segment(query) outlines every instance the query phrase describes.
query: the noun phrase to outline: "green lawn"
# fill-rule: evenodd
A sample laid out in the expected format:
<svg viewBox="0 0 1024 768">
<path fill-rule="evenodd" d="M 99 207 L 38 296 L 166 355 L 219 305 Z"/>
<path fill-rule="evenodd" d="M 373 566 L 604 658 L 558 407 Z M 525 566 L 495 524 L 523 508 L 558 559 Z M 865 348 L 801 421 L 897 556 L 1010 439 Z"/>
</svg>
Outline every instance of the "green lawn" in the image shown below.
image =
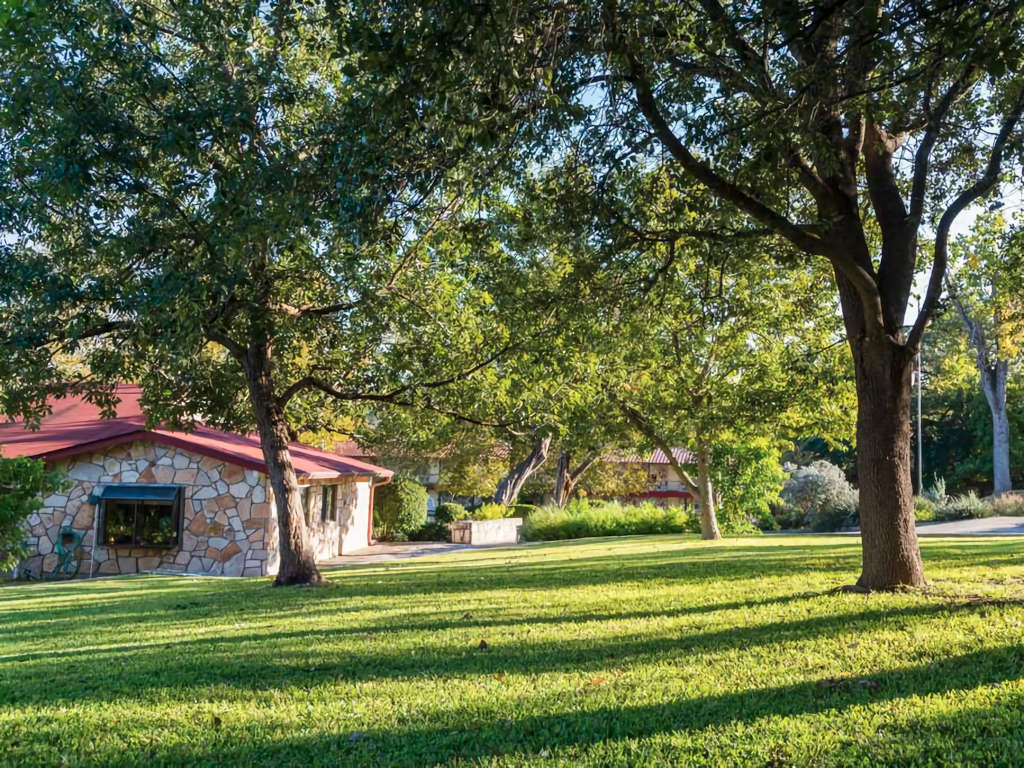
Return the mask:
<svg viewBox="0 0 1024 768">
<path fill-rule="evenodd" d="M 276 590 L 265 581 L 129 576 L 86 583 L 14 585 L 0 589 L 0 764 L 5 765 L 573 765 L 751 765 L 1024 764 L 1024 539 L 923 541 L 930 591 L 862 596 L 829 591 L 855 577 L 860 546 L 853 538 L 767 537 L 704 544 L 687 536 L 591 540 L 469 553 L 331 572 L 330 587 Z"/>
</svg>

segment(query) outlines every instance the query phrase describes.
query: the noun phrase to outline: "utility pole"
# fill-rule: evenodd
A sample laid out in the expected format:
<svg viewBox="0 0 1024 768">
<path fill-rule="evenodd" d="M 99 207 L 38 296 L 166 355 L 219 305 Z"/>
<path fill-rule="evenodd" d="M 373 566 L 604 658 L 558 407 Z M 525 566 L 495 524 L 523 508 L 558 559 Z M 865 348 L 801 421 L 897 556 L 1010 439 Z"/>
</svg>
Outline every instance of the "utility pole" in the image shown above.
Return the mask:
<svg viewBox="0 0 1024 768">
<path fill-rule="evenodd" d="M 922 419 L 922 380 L 921 353 L 919 348 L 917 354 L 916 370 L 917 386 L 917 464 L 918 494 L 920 495 L 924 493 L 923 478 L 923 442 Z"/>
</svg>

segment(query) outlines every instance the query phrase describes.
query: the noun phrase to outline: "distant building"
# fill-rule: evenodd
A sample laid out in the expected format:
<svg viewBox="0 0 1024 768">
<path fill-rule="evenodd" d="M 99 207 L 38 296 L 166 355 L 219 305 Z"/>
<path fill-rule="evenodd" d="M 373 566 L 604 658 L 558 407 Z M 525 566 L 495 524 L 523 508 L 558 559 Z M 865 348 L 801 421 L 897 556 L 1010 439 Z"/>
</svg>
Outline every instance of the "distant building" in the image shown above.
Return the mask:
<svg viewBox="0 0 1024 768">
<path fill-rule="evenodd" d="M 604 458 L 606 461 L 632 467 L 640 467 L 646 475 L 648 482 L 648 488 L 630 498 L 638 501 L 649 501 L 660 506 L 678 506 L 691 507 L 695 502 L 694 497 L 672 467 L 666 454 L 660 449 L 656 449 L 649 454 L 612 454 Z M 684 448 L 671 448 L 673 456 L 680 465 L 692 465 L 696 462 L 692 452 Z"/>
</svg>

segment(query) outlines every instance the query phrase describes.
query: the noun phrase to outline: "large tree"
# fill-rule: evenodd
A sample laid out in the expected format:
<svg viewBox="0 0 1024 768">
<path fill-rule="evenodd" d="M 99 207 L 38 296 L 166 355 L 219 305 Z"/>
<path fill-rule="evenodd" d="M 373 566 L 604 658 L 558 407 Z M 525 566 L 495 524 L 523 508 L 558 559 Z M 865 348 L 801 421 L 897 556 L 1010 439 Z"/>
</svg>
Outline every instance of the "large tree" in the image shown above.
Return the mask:
<svg viewBox="0 0 1024 768">
<path fill-rule="evenodd" d="M 1024 260 L 1024 234 L 1017 228 L 1011 228 L 1001 215 L 983 215 L 978 218 L 970 233 L 956 238 L 952 249 L 953 257 L 948 281 L 950 301 L 955 308 L 974 354 L 974 359 L 982 390 L 991 413 L 992 445 L 993 495 L 998 496 L 1012 489 L 1010 465 L 1010 422 L 1007 404 L 1007 390 L 1011 372 L 1019 374 L 1024 344 L 1024 298 L 1021 294 Z"/>
<path fill-rule="evenodd" d="M 663 157 L 775 239 L 828 262 L 834 274 L 855 369 L 858 399 L 857 432 L 863 560 L 859 588 L 881 589 L 926 582 L 914 526 L 910 450 L 910 386 L 914 356 L 942 291 L 951 226 L 966 208 L 997 190 L 1002 174 L 1019 160 L 1024 92 L 1021 66 L 1024 14 L 1018 2 L 784 3 L 696 1 L 666 5 L 642 0 L 574 4 L 577 35 L 567 34 L 555 54 L 556 86 L 574 94 L 576 110 L 587 115 L 573 136 L 590 135 L 596 156 L 609 165 L 650 164 L 652 154 Z M 908 303 L 919 268 L 930 262 L 931 270 L 921 308 L 908 327 Z M 928 235 L 929 249 L 918 247 L 922 231 Z"/>
<path fill-rule="evenodd" d="M 42 416 L 46 397 L 76 386 L 110 410 L 114 382 L 139 380 L 149 420 L 186 426 L 196 414 L 221 427 L 258 430 L 278 511 L 281 556 L 280 585 L 319 581 L 301 510 L 301 498 L 288 449 L 294 424 L 356 400 L 447 411 L 434 393 L 472 377 L 515 345 L 512 314 L 494 312 L 490 298 L 474 283 L 477 257 L 449 228 L 479 186 L 492 181 L 510 158 L 503 138 L 524 124 L 525 111 L 512 104 L 502 112 L 483 109 L 459 57 L 488 58 L 501 48 L 501 39 L 481 35 L 446 48 L 468 19 L 444 13 L 407 18 L 403 8 L 290 2 L 148 3 L 90 0 L 66 6 L 26 2 L 6 10 L 0 49 L 0 283 L 0 391 L 5 415 Z"/>
</svg>

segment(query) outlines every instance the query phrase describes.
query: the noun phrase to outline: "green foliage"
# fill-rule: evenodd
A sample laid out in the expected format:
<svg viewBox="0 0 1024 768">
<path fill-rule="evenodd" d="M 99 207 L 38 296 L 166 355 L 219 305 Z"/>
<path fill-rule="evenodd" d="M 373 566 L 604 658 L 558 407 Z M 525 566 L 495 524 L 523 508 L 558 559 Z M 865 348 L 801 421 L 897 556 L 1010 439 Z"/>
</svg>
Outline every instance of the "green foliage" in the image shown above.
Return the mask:
<svg viewBox="0 0 1024 768">
<path fill-rule="evenodd" d="M 437 505 L 434 514 L 435 523 L 446 524 L 454 521 L 466 519 L 469 515 L 469 513 L 464 506 L 454 502 L 443 502 Z"/>
<path fill-rule="evenodd" d="M 986 518 L 994 515 L 994 510 L 972 490 L 966 493 L 952 497 L 944 504 L 936 509 L 936 520 L 961 520 Z"/>
<path fill-rule="evenodd" d="M 914 498 L 915 522 L 930 522 L 936 520 L 936 504 L 930 498 L 918 496 Z"/>
<path fill-rule="evenodd" d="M 47 471 L 44 461 L 26 457 L 0 458 L 0 572 L 11 570 L 18 561 L 29 554 L 24 542 L 25 534 L 23 524 L 27 517 L 42 506 L 42 498 L 49 494 L 67 487 L 67 481 L 60 472 Z"/>
<path fill-rule="evenodd" d="M 824 460 L 818 460 L 805 467 L 795 468 L 786 481 L 780 495 L 784 508 L 781 515 L 780 526 L 798 528 L 809 527 L 817 531 L 829 531 L 856 524 L 858 495 L 849 483 L 841 469 Z"/>
<path fill-rule="evenodd" d="M 518 517 L 526 519 L 536 512 L 540 508 L 536 505 L 521 503 L 510 505 L 509 510 L 509 517 Z"/>
<path fill-rule="evenodd" d="M 404 536 L 423 527 L 427 521 L 427 507 L 428 495 L 426 489 L 414 478 L 399 474 L 388 484 L 376 489 L 374 497 L 374 528 L 379 531 L 381 539 L 400 540 L 396 538 L 400 534 Z"/>
<path fill-rule="evenodd" d="M 991 505 L 994 516 L 1024 516 L 1024 494 L 1018 493 L 1008 493 L 992 500 Z"/>
<path fill-rule="evenodd" d="M 695 532 L 700 527 L 692 513 L 680 507 L 658 507 L 652 504 L 626 505 L 615 502 L 592 502 L 585 499 L 574 499 L 563 509 L 554 506 L 542 507 L 527 518 L 523 528 L 523 539 L 529 541 L 571 539 L 602 536 L 615 536 Z"/>
<path fill-rule="evenodd" d="M 946 489 L 946 483 L 944 478 L 935 474 L 931 485 L 924 490 L 924 497 L 930 501 L 935 505 L 942 505 L 946 503 L 949 498 Z"/>
<path fill-rule="evenodd" d="M 429 522 L 408 534 L 408 541 L 450 541 L 450 533 L 449 524 L 436 521 L 434 522 Z"/>
<path fill-rule="evenodd" d="M 733 441 L 721 443 L 715 447 L 713 454 L 713 465 L 718 476 L 717 490 L 720 496 L 718 515 L 719 523 L 723 531 L 735 535 L 759 530 L 774 529 L 777 525 L 772 515 L 772 505 L 776 503 L 787 477 L 781 466 L 780 453 L 776 445 L 766 438 L 754 438 L 739 442 Z"/>
<path fill-rule="evenodd" d="M 508 508 L 501 504 L 495 503 L 485 503 L 473 510 L 471 515 L 471 519 L 476 520 L 492 520 L 501 519 L 510 516 Z"/>
<path fill-rule="evenodd" d="M 472 766 L 605 768 L 609 766 L 866 766 L 1017 765 L 1024 748 L 1021 730 L 1020 540 L 922 539 L 933 587 L 852 598 L 831 590 L 857 576 L 861 545 L 852 537 L 777 536 L 712 543 L 677 535 L 564 542 L 479 551 L 328 571 L 329 589 L 273 590 L 262 579 L 120 578 L 89 584 L 12 585 L 0 589 L 0 625 L 3 629 L 3 764 L 23 768 L 199 765 L 298 766 Z"/>
</svg>

